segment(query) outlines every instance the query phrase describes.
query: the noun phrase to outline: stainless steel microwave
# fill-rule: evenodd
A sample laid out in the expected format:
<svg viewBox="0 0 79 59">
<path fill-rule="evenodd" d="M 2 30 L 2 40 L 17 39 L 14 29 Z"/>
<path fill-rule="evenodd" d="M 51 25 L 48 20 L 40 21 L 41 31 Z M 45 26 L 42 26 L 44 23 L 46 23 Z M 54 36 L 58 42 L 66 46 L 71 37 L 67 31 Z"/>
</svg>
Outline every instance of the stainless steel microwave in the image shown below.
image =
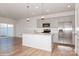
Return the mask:
<svg viewBox="0 0 79 59">
<path fill-rule="evenodd" d="M 43 22 L 42 27 L 50 27 L 50 23 L 44 23 Z"/>
</svg>

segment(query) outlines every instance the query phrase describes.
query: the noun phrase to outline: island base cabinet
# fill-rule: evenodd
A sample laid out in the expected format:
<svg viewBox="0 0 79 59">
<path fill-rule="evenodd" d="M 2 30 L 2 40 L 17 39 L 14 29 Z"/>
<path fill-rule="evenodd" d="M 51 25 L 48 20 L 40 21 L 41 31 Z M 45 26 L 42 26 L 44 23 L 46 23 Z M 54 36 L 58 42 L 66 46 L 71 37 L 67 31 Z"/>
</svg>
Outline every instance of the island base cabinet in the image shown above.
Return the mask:
<svg viewBox="0 0 79 59">
<path fill-rule="evenodd" d="M 41 34 L 43 35 L 39 34 L 26 34 L 24 35 L 23 36 L 23 40 L 22 45 L 25 46 L 31 47 L 44 50 L 48 51 L 52 51 L 52 39 L 51 35 L 45 35 Z"/>
</svg>

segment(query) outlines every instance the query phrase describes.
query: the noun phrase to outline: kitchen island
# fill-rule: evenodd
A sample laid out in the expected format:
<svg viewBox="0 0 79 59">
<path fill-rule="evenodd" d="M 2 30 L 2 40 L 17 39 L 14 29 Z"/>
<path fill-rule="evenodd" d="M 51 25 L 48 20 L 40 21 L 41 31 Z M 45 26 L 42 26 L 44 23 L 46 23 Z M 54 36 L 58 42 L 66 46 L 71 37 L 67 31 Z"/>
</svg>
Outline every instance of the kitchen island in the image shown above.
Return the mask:
<svg viewBox="0 0 79 59">
<path fill-rule="evenodd" d="M 39 49 L 44 50 L 51 52 L 53 48 L 53 34 L 45 33 L 27 33 L 22 35 L 22 41 L 23 39 L 22 44 L 24 46 L 31 47 Z"/>
</svg>

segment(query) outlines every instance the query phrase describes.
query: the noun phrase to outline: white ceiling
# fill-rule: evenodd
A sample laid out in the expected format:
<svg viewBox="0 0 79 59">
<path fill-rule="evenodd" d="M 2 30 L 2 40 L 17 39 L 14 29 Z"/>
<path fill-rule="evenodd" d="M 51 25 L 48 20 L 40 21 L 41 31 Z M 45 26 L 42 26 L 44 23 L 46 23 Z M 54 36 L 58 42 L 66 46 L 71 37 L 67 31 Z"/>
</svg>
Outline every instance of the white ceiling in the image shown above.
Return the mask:
<svg viewBox="0 0 79 59">
<path fill-rule="evenodd" d="M 37 16 L 41 15 L 41 11 L 42 11 L 41 7 L 41 3 L 0 3 L 0 15 L 1 17 L 5 17 L 15 19 L 19 19 L 26 18 L 28 14 L 27 15 L 27 11 L 28 11 L 26 6 L 30 5 L 28 6 L 30 6 L 29 9 L 29 15 L 30 17 Z M 46 14 L 44 15 L 48 14 L 60 12 L 74 10 L 75 9 L 74 6 L 74 4 L 70 3 L 44 3 L 43 6 L 43 14 Z"/>
</svg>

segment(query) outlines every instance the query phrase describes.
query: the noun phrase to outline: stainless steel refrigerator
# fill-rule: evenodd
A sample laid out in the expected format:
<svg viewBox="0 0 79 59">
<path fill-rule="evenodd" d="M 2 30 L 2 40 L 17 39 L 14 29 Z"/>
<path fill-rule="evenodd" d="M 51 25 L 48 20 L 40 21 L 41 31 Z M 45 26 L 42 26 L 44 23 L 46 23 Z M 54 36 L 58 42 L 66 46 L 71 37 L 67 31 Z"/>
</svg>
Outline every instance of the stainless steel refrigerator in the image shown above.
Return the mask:
<svg viewBox="0 0 79 59">
<path fill-rule="evenodd" d="M 72 26 L 72 22 L 59 22 L 58 25 L 58 41 L 59 43 L 68 44 L 72 44 L 72 30 L 73 30 Z"/>
</svg>

